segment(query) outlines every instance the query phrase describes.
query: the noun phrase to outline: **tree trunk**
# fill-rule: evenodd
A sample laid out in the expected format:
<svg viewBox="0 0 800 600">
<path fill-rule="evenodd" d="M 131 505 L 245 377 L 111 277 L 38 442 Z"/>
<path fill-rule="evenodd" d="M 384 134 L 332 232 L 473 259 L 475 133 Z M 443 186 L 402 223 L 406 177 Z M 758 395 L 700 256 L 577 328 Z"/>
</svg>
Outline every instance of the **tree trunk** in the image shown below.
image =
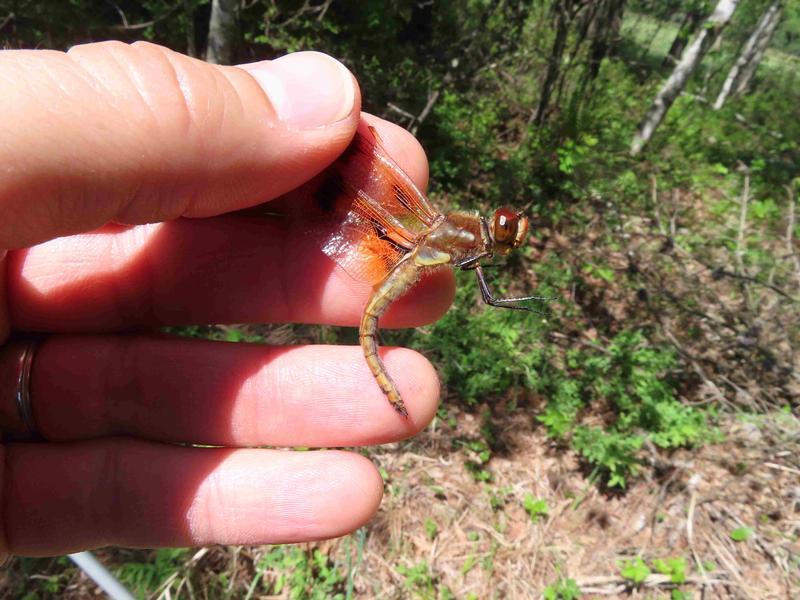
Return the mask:
<svg viewBox="0 0 800 600">
<path fill-rule="evenodd" d="M 625 0 L 603 0 L 596 16 L 592 21 L 590 32 L 591 43 L 589 53 L 588 79 L 593 82 L 599 73 L 600 65 L 605 57 L 612 53 L 619 39 L 619 35 L 625 3 Z"/>
<path fill-rule="evenodd" d="M 193 57 L 197 58 L 195 20 L 194 22 L 195 9 L 193 0 L 183 0 L 184 11 L 187 22 L 186 30 L 187 46 L 187 55 Z"/>
<path fill-rule="evenodd" d="M 740 0 L 719 0 L 714 10 L 696 37 L 686 48 L 671 75 L 659 91 L 640 124 L 633 138 L 630 153 L 634 156 L 638 155 L 651 138 L 674 101 L 683 90 L 687 82 L 716 38 L 728 23 Z"/>
<path fill-rule="evenodd" d="M 555 36 L 542 88 L 534 122 L 538 126 L 544 122 L 545 116 L 554 87 L 557 82 L 566 45 L 568 34 L 569 17 L 568 13 L 570 1 L 557 1 L 554 7 L 555 13 Z"/>
<path fill-rule="evenodd" d="M 687 43 L 696 31 L 703 17 L 703 13 L 700 6 L 694 4 L 692 8 L 687 12 L 682 21 L 678 31 L 662 64 L 662 66 L 675 63 L 681 55 Z"/>
<path fill-rule="evenodd" d="M 738 88 L 745 72 L 756 57 L 757 50 L 765 37 L 768 42 L 774 32 L 774 27 L 770 28 L 774 21 L 775 26 L 780 18 L 781 2 L 777 1 L 770 5 L 759 20 L 755 28 L 745 43 L 738 58 L 731 68 L 713 105 L 714 110 L 718 110 L 722 107 L 734 88 Z"/>
<path fill-rule="evenodd" d="M 778 9 L 773 15 L 764 32 L 757 42 L 754 54 L 752 58 L 744 67 L 738 81 L 735 86 L 733 93 L 737 95 L 743 94 L 748 88 L 755 73 L 774 34 L 781 19 L 783 6 L 781 2 L 776 2 Z"/>
<path fill-rule="evenodd" d="M 231 65 L 234 61 L 239 36 L 238 23 L 238 14 L 239 0 L 213 0 L 212 5 L 206 54 L 206 61 L 215 64 Z"/>
<path fill-rule="evenodd" d="M 592 98 L 592 87 L 599 73 L 602 62 L 606 57 L 614 54 L 620 38 L 620 31 L 625 4 L 625 0 L 600 0 L 595 4 L 591 6 L 593 12 L 587 12 L 583 18 L 590 20 L 584 34 L 590 41 L 587 57 L 586 65 L 571 93 L 568 111 L 568 115 L 572 124 L 576 124 L 583 106 Z"/>
</svg>

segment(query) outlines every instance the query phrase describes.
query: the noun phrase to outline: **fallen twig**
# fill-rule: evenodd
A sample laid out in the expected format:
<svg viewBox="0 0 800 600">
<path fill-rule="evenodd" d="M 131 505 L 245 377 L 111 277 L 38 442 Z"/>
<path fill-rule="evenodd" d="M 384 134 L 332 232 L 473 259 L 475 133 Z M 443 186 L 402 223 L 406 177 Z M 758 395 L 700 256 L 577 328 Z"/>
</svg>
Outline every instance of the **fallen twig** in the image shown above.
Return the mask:
<svg viewBox="0 0 800 600">
<path fill-rule="evenodd" d="M 769 462 L 765 462 L 764 466 L 771 469 L 784 471 L 790 473 L 800 476 L 800 469 L 793 468 L 782 465 Z"/>
</svg>

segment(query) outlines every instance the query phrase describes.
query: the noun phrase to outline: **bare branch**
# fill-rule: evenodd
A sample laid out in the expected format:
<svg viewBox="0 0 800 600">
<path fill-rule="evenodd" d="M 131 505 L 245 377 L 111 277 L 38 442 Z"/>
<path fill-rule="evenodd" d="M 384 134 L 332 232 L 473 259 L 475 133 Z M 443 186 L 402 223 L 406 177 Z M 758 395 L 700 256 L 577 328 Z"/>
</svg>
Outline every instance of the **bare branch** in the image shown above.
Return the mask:
<svg viewBox="0 0 800 600">
<path fill-rule="evenodd" d="M 93 27 L 93 29 L 99 29 L 115 31 L 134 31 L 144 29 L 154 25 L 159 22 L 164 20 L 171 16 L 176 10 L 182 6 L 182 1 L 175 4 L 166 11 L 157 17 L 149 21 L 131 24 L 127 23 L 127 18 L 123 12 L 119 10 L 123 24 L 109 27 L 105 26 L 101 26 Z"/>
<path fill-rule="evenodd" d="M 800 284 L 800 257 L 794 250 L 793 234 L 795 225 L 796 213 L 796 201 L 792 185 L 787 185 L 786 189 L 788 197 L 789 209 L 785 239 L 786 250 L 788 257 L 792 258 L 794 265 L 794 274 Z"/>
<path fill-rule="evenodd" d="M 0 22 L 0 31 L 9 23 L 13 21 L 15 18 L 15 13 L 11 12 L 1 21 Z"/>
<path fill-rule="evenodd" d="M 392 111 L 409 120 L 409 122 L 413 122 L 416 118 L 416 116 L 401 108 L 395 104 L 391 102 L 387 102 L 387 108 Z"/>
<path fill-rule="evenodd" d="M 440 88 L 429 93 L 427 103 L 416 119 L 414 126 L 410 130 L 413 135 L 416 135 L 419 127 L 429 115 L 432 109 L 439 98 L 441 93 Z"/>
<path fill-rule="evenodd" d="M 735 254 L 737 269 L 737 273 L 744 273 L 743 257 L 745 253 L 745 234 L 747 213 L 750 191 L 750 175 L 749 170 L 743 165 L 744 173 L 744 179 L 743 190 L 740 202 L 740 210 L 737 234 L 736 250 Z"/>
</svg>

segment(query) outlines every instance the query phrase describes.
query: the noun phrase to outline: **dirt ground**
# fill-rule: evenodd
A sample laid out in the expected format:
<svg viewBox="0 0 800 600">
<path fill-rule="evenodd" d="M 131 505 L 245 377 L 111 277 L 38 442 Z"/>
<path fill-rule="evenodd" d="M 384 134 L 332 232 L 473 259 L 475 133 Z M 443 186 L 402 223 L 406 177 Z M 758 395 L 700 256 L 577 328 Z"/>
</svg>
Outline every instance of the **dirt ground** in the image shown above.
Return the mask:
<svg viewBox="0 0 800 600">
<path fill-rule="evenodd" d="M 465 452 L 453 447 L 448 432 L 432 430 L 398 449 L 386 449 L 373 455 L 390 474 L 387 497 L 376 520 L 370 524 L 364 567 L 355 581 L 366 597 L 404 597 L 403 582 L 394 568 L 397 561 L 427 561 L 435 578 L 459 599 L 471 593 L 478 598 L 539 598 L 545 586 L 560 578 L 574 578 L 585 597 L 622 596 L 669 597 L 671 585 L 667 576 L 651 573 L 638 591 L 630 588 L 619 573 L 619 561 L 640 556 L 648 563 L 657 558 L 683 557 L 687 564 L 687 582 L 679 588 L 698 597 L 747 598 L 800 598 L 800 421 L 788 414 L 754 420 L 730 419 L 724 442 L 694 451 L 679 451 L 666 458 L 653 453 L 652 468 L 624 492 L 606 492 L 588 483 L 585 473 L 570 454 L 554 447 L 530 419 L 520 416 L 498 425 L 507 453 L 492 458 L 488 466 L 493 478 L 487 483 L 477 483 L 465 464 Z M 547 502 L 548 514 L 536 523 L 522 507 L 527 494 Z M 747 541 L 735 542 L 729 533 L 744 525 L 754 530 Z M 472 415 L 459 415 L 457 421 L 466 434 L 478 425 Z M 426 533 L 425 519 L 436 521 L 436 536 Z"/>
<path fill-rule="evenodd" d="M 300 547 L 310 555 L 319 548 L 339 570 L 352 569 L 351 597 L 394 599 L 494 598 L 513 599 L 541 598 L 545 588 L 559 580 L 573 579 L 583 598 L 718 598 L 781 599 L 800 598 L 800 420 L 786 412 L 764 417 L 728 417 L 723 424 L 724 441 L 695 450 L 681 450 L 669 455 L 652 452 L 652 459 L 626 491 L 610 491 L 590 482 L 586 471 L 570 452 L 553 444 L 531 416 L 520 412 L 493 422 L 500 450 L 476 470 L 469 461 L 481 462 L 463 443 L 477 433 L 482 421 L 475 415 L 452 409 L 448 419 L 441 419 L 414 440 L 370 450 L 386 479 L 386 494 L 378 516 L 356 536 Z M 288 585 L 275 594 L 280 570 L 260 571 L 261 581 L 272 593 L 260 593 L 250 585 L 269 547 L 232 547 L 194 550 L 167 583 L 152 590 L 150 598 L 210 598 L 208 578 L 226 576 L 227 597 L 278 598 L 325 598 L 310 580 L 306 591 L 292 597 Z M 80 571 L 74 570 L 69 582 L 56 597 L 91 598 L 99 593 Z M 679 586 L 652 567 L 657 559 L 684 559 L 686 580 Z M 640 556 L 652 571 L 638 587 L 620 575 L 622 563 Z M 124 559 L 123 550 L 100 550 L 97 555 L 112 568 Z M 526 497 L 543 501 L 541 515 L 534 519 L 524 507 Z M 730 534 L 743 526 L 753 531 L 745 540 L 735 541 Z M 16 571 L 12 568 L 2 575 L 8 584 Z M 344 596 L 343 583 L 336 589 Z"/>
</svg>

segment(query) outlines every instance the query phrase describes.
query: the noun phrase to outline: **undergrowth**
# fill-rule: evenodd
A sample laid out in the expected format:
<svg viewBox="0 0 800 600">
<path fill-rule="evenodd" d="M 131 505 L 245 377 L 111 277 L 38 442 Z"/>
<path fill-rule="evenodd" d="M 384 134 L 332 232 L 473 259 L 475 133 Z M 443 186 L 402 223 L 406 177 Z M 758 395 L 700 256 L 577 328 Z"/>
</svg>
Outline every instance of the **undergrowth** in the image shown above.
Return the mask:
<svg viewBox="0 0 800 600">
<path fill-rule="evenodd" d="M 508 410 L 527 408 L 525 404 L 537 397 L 546 401 L 537 418 L 555 440 L 566 442 L 605 478 L 610 486 L 625 486 L 628 478 L 635 473 L 640 460 L 640 451 L 645 441 L 663 449 L 691 445 L 710 438 L 712 411 L 683 404 L 678 397 L 679 380 L 675 376 L 681 366 L 679 357 L 672 347 L 651 345 L 642 330 L 624 330 L 612 337 L 607 344 L 570 348 L 565 352 L 547 341 L 548 333 L 558 329 L 557 318 L 488 308 L 476 309 L 477 288 L 467 279 L 459 289 L 455 305 L 443 319 L 423 330 L 411 340 L 411 346 L 423 352 L 440 368 L 450 398 L 470 406 L 491 405 L 503 399 Z M 481 455 L 487 461 L 486 449 L 492 446 L 490 438 Z M 473 440 L 472 445 L 480 450 L 483 446 Z"/>
</svg>

